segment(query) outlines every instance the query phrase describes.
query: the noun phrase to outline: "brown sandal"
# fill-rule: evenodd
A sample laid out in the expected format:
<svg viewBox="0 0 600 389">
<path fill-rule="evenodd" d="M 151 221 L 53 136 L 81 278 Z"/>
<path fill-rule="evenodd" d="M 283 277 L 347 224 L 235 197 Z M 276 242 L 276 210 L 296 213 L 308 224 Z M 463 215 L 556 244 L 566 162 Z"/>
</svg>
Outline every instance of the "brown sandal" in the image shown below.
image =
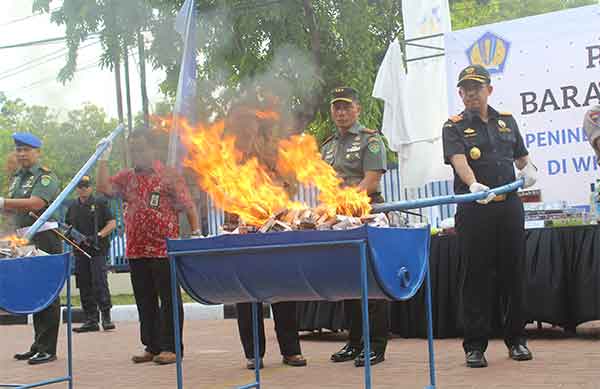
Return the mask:
<svg viewBox="0 0 600 389">
<path fill-rule="evenodd" d="M 306 366 L 307 364 L 307 360 L 300 354 L 296 354 L 298 355 L 285 356 L 284 355 L 282 360 L 284 364 L 295 367 L 299 367 Z"/>
</svg>

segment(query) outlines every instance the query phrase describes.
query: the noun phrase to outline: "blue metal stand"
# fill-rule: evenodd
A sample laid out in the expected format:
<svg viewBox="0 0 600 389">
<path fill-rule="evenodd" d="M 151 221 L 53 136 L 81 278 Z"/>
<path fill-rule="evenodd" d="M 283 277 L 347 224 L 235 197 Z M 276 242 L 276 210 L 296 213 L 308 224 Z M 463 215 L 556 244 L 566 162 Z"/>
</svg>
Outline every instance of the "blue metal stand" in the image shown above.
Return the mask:
<svg viewBox="0 0 600 389">
<path fill-rule="evenodd" d="M 179 300 L 177 291 L 179 287 L 177 276 L 177 272 L 175 264 L 175 260 L 174 256 L 169 258 L 171 284 L 172 302 L 172 311 L 174 327 L 174 335 L 176 358 L 176 363 L 177 385 L 178 389 L 183 388 L 183 379 L 182 364 L 181 345 L 182 345 L 181 336 L 179 312 Z"/>
<path fill-rule="evenodd" d="M 62 382 L 67 382 L 69 389 L 73 388 L 72 354 L 72 312 L 71 289 L 70 275 L 66 279 L 66 283 L 67 291 L 66 289 L 67 307 L 67 376 L 44 380 L 28 384 L 0 384 L 0 388 L 4 387 L 21 389 L 38 387 L 50 385 Z M 71 269 L 72 256 L 69 254 L 68 261 L 68 269 Z M 62 314 L 60 319 L 62 321 Z"/>
<path fill-rule="evenodd" d="M 357 249 L 360 256 L 360 292 L 362 308 L 364 350 L 365 354 L 364 379 L 364 385 L 366 389 L 371 389 L 370 338 L 368 305 L 369 295 L 369 285 L 368 281 L 370 276 L 367 254 L 367 239 L 352 239 L 346 240 L 319 242 L 312 242 L 288 244 L 270 244 L 257 246 L 200 249 L 169 251 L 172 285 L 173 307 L 173 314 L 177 359 L 177 389 L 183 389 L 183 382 L 180 353 L 181 343 L 179 325 L 179 318 L 177 306 L 177 290 L 179 286 L 176 261 L 183 256 L 203 257 L 208 261 L 216 257 L 234 253 L 239 254 L 257 254 L 279 252 L 284 253 L 291 248 L 299 248 L 314 249 L 318 247 L 324 249 L 343 246 Z M 236 389 L 261 388 L 260 375 L 260 347 L 258 339 L 258 307 L 260 302 L 252 301 L 253 336 L 255 368 L 255 382 L 238 387 Z M 433 347 L 430 286 L 429 273 L 427 270 L 427 280 L 426 284 L 429 351 L 430 384 L 427 388 L 435 388 L 435 377 Z"/>
</svg>

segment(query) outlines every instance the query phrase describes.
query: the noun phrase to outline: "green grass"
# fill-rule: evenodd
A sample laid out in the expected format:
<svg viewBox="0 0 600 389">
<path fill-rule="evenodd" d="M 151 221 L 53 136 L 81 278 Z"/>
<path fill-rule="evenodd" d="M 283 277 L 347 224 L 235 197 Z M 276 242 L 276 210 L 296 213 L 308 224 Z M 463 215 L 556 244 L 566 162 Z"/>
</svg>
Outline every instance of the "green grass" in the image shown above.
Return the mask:
<svg viewBox="0 0 600 389">
<path fill-rule="evenodd" d="M 120 305 L 135 305 L 135 299 L 133 295 L 125 294 L 120 294 L 118 295 L 112 295 L 111 299 L 113 306 Z M 185 292 L 182 292 L 182 299 L 184 303 L 193 302 L 195 301 Z M 81 305 L 80 297 L 78 296 L 72 296 L 72 306 L 76 307 Z M 66 297 L 61 295 L 61 304 L 66 305 Z"/>
</svg>

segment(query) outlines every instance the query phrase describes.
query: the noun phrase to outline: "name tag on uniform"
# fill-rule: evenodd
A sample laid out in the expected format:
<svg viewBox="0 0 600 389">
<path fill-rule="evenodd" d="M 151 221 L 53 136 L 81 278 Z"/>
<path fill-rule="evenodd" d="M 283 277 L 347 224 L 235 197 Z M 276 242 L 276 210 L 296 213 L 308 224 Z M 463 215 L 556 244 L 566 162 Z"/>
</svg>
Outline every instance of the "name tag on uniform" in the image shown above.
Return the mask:
<svg viewBox="0 0 600 389">
<path fill-rule="evenodd" d="M 158 192 L 152 192 L 150 196 L 149 206 L 156 209 L 159 208 L 160 202 L 160 193 Z"/>
</svg>

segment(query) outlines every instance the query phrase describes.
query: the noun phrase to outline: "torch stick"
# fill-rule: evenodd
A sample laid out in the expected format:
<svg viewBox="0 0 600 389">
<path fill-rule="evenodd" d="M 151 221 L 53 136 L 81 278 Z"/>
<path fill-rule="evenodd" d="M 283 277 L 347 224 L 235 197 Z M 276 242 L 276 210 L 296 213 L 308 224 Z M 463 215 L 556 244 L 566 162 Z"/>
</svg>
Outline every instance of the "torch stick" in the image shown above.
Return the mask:
<svg viewBox="0 0 600 389">
<path fill-rule="evenodd" d="M 66 236 L 56 229 L 51 229 L 51 230 L 73 247 L 75 248 L 85 255 L 88 259 L 92 259 L 92 256 L 90 255 L 74 242 L 68 238 Z M 29 215 L 35 219 L 38 219 L 38 216 L 34 213 L 29 211 Z"/>
<path fill-rule="evenodd" d="M 396 211 L 408 209 L 415 209 L 447 204 L 472 202 L 478 200 L 485 199 L 491 192 L 497 195 L 512 192 L 523 186 L 524 182 L 523 178 L 513 182 L 484 192 L 480 192 L 460 195 L 454 195 L 440 196 L 420 199 L 378 204 L 372 204 L 372 211 L 374 213 Z"/>
<path fill-rule="evenodd" d="M 95 152 L 77 173 L 69 183 L 57 197 L 28 230 L 24 236 L 29 242 L 31 239 L 42 225 L 46 222 L 73 190 L 82 177 L 86 174 L 97 161 L 102 154 L 113 140 L 123 131 L 124 127 L 121 123 L 108 137 L 106 142 L 103 143 L 98 146 Z"/>
</svg>

